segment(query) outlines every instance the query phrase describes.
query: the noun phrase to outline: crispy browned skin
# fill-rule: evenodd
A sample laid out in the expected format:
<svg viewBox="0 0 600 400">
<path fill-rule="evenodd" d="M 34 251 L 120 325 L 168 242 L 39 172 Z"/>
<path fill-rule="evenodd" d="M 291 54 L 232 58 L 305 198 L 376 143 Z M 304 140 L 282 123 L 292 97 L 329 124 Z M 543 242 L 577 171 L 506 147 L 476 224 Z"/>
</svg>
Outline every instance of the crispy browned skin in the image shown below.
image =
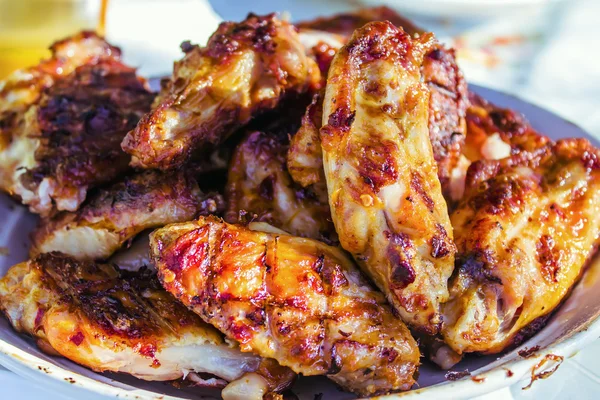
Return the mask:
<svg viewBox="0 0 600 400">
<path fill-rule="evenodd" d="M 218 331 L 189 311 L 161 287 L 156 277 L 147 273 L 137 274 L 121 274 L 110 265 L 78 261 L 58 253 L 49 253 L 12 267 L 0 281 L 0 308 L 17 331 L 26 333 L 36 338 L 41 349 L 52 354 L 59 354 L 73 361 L 99 372 L 108 371 L 127 373 L 142 379 L 159 381 L 180 379 L 189 372 L 208 373 L 214 377 L 203 383 L 221 388 L 228 382 L 250 375 L 263 374 L 261 392 L 285 387 L 294 378 L 293 373 L 270 360 L 262 360 L 257 356 L 240 352 L 238 347 L 227 342 Z M 255 389 L 248 387 L 249 392 Z"/>
<path fill-rule="evenodd" d="M 79 65 L 94 64 L 103 59 L 119 59 L 121 54 L 120 49 L 111 45 L 94 33 L 85 31 L 56 42 L 50 48 L 52 54 L 49 59 L 43 60 L 37 65 L 23 70 L 19 70 L 8 76 L 6 80 L 0 83 L 0 112 L 13 111 L 18 107 L 22 106 L 26 107 L 37 102 L 42 91 L 52 85 L 56 79 L 71 74 Z"/>
<path fill-rule="evenodd" d="M 383 292 L 408 324 L 427 333 L 436 333 L 441 323 L 439 304 L 448 298 L 447 281 L 453 270 L 455 251 L 446 203 L 443 197 L 429 138 L 428 123 L 429 90 L 421 79 L 421 66 L 425 55 L 434 43 L 433 35 L 422 35 L 420 39 L 414 39 L 388 22 L 373 22 L 356 31 L 349 43 L 337 53 L 328 76 L 323 114 L 324 125 L 320 130 L 325 172 L 332 216 L 342 247 L 350 252 Z"/>
<path fill-rule="evenodd" d="M 473 161 L 517 154 L 523 151 L 533 151 L 551 143 L 550 139 L 534 130 L 525 118 L 519 113 L 513 110 L 496 106 L 475 93 L 469 92 L 470 105 L 466 113 L 467 129 L 467 134 L 464 152 L 468 159 Z M 500 140 L 508 145 L 503 154 L 493 155 L 494 151 L 487 151 L 486 142 L 496 134 Z M 498 148 L 498 143 L 494 147 Z"/>
<path fill-rule="evenodd" d="M 341 250 L 318 241 L 291 236 L 252 231 L 240 226 L 227 224 L 214 217 L 201 217 L 198 221 L 171 225 L 155 231 L 151 236 L 151 255 L 158 269 L 163 286 L 205 320 L 239 343 L 242 351 L 252 351 L 264 357 L 276 359 L 279 363 L 305 375 L 326 375 L 345 388 L 362 395 L 408 389 L 414 384 L 419 358 L 419 351 L 406 326 L 393 315 L 383 296 L 371 287 L 351 261 Z"/>
<path fill-rule="evenodd" d="M 252 117 L 266 110 L 275 108 L 287 93 L 302 93 L 319 83 L 320 75 L 318 68 L 299 41 L 295 27 L 271 14 L 264 16 L 250 15 L 240 23 L 227 22 L 222 23 L 203 48 L 189 45 L 184 48 L 186 55 L 182 60 L 176 63 L 171 81 L 162 90 L 152 112 L 146 115 L 134 130 L 127 135 L 122 145 L 123 149 L 132 155 L 132 165 L 136 167 L 170 169 L 182 165 L 193 151 L 219 144 L 238 128 L 249 122 Z"/>
<path fill-rule="evenodd" d="M 308 29 L 333 33 L 348 38 L 350 38 L 355 30 L 370 22 L 377 21 L 389 21 L 397 27 L 402 27 L 407 34 L 424 33 L 421 29 L 415 26 L 412 22 L 388 7 L 383 6 L 381 7 L 362 8 L 353 12 L 342 13 L 326 17 L 319 17 L 315 19 L 306 21 L 302 21 L 295 24 L 301 29 Z"/>
<path fill-rule="evenodd" d="M 141 116 L 149 110 L 153 95 L 148 91 L 144 80 L 136 76 L 135 70 L 122 64 L 119 59 L 120 51 L 92 34 L 84 33 L 53 45 L 53 58 L 28 70 L 16 73 L 7 82 L 2 90 L 4 98 L 19 97 L 19 101 L 0 101 L 0 109 L 5 109 L 0 116 L 0 155 L 0 182 L 2 189 L 18 197 L 34 212 L 47 215 L 59 210 L 75 211 L 85 198 L 88 189 L 111 180 L 128 169 L 128 156 L 120 148 L 120 143 L 127 131 L 134 127 Z"/>
<path fill-rule="evenodd" d="M 458 249 L 457 268 L 450 287 L 450 301 L 443 306 L 444 319 L 443 334 L 446 342 L 458 353 L 473 352 L 496 353 L 524 337 L 526 329 L 531 334 L 541 327 L 536 322 L 553 311 L 564 298 L 578 278 L 586 261 L 597 244 L 600 225 L 600 152 L 583 139 L 566 139 L 532 152 L 525 152 L 500 160 L 481 160 L 470 166 L 465 197 L 451 217 Z"/>
<path fill-rule="evenodd" d="M 299 129 L 291 138 L 287 156 L 287 168 L 293 180 L 306 188 L 311 187 L 314 191 L 327 198 L 326 187 L 323 165 L 320 135 L 319 133 L 322 123 L 323 98 L 324 92 L 314 96 L 312 101 L 307 108 Z"/>
<path fill-rule="evenodd" d="M 459 164 L 460 157 L 466 134 L 465 114 L 469 102 L 466 82 L 456 63 L 454 50 L 436 42 L 427 52 L 421 67 L 422 78 L 429 88 L 431 98 L 429 104 L 429 133 L 444 195 L 447 199 L 451 199 L 451 188 L 452 172 Z M 396 26 L 401 27 L 410 35 L 426 33 L 421 29 L 416 27 L 403 17 L 385 7 L 363 9 L 350 13 L 304 22 L 297 24 L 301 29 L 320 30 L 339 35 L 343 41 L 348 40 L 354 31 L 371 21 L 390 21 Z M 321 69 L 325 75 L 336 49 L 335 40 L 320 41 L 312 48 L 312 52 Z M 298 156 L 305 157 L 302 153 L 290 154 L 291 160 Z M 312 158 L 316 158 L 320 155 L 315 151 Z M 298 142 L 309 140 L 298 138 Z M 302 130 L 301 135 L 308 133 Z"/>
<path fill-rule="evenodd" d="M 93 193 L 83 206 L 77 212 L 62 212 L 50 218 L 43 219 L 33 234 L 32 239 L 31 257 L 44 252 L 59 251 L 80 260 L 107 259 L 126 242 L 144 230 L 161 226 L 171 223 L 191 220 L 200 214 L 217 213 L 223 210 L 223 201 L 220 195 L 214 194 L 205 195 L 201 192 L 195 179 L 182 171 L 172 172 L 145 171 L 128 177 L 104 189 L 100 189 Z"/>
<path fill-rule="evenodd" d="M 288 149 L 287 136 L 255 131 L 248 134 L 238 146 L 231 161 L 226 190 L 227 210 L 224 218 L 231 223 L 251 221 L 265 222 L 294 235 L 306 237 L 332 242 L 338 241 L 331 219 L 326 193 L 321 198 L 309 188 L 304 188 L 293 182 L 286 168 L 286 157 Z"/>
</svg>

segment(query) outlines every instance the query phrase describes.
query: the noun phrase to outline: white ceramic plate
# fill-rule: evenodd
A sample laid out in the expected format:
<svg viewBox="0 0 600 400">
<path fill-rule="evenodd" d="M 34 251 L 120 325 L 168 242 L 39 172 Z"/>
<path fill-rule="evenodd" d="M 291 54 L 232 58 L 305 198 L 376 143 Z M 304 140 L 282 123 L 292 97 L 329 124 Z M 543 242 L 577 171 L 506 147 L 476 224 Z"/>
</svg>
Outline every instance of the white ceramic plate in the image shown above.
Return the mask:
<svg viewBox="0 0 600 400">
<path fill-rule="evenodd" d="M 428 364 L 422 366 L 419 381 L 420 389 L 406 393 L 384 396 L 385 399 L 416 398 L 423 400 L 457 399 L 473 397 L 516 383 L 523 377 L 555 368 L 560 363 L 552 360 L 558 357 L 569 357 L 600 336 L 600 301 L 596 299 L 600 289 L 600 256 L 591 263 L 586 274 L 565 303 L 555 314 L 544 329 L 518 349 L 498 357 L 468 357 L 455 367 L 456 371 L 469 370 L 473 375 L 454 382 L 445 381 L 444 372 Z M 57 391 L 72 398 L 81 399 L 86 390 L 107 396 L 131 399 L 192 399 L 213 398 L 219 393 L 177 390 L 164 383 L 149 383 L 126 376 L 114 374 L 97 374 L 61 358 L 47 356 L 36 347 L 33 341 L 14 332 L 5 319 L 0 318 L 0 363 L 17 373 L 43 384 L 49 389 Z M 0 194 L 0 246 L 8 249 L 10 254 L 0 257 L 0 277 L 12 265 L 26 259 L 29 242 L 29 233 L 36 223 L 35 218 L 6 196 Z M 555 139 L 567 137 L 586 137 L 597 145 L 597 141 L 575 125 L 540 108 L 513 97 L 488 89 L 472 86 L 473 90 L 495 103 L 521 111 L 530 120 L 534 127 Z M 352 395 L 341 392 L 324 378 L 301 378 L 292 390 L 301 399 L 312 400 L 316 394 L 323 393 L 323 398 L 340 400 L 353 399 Z M 518 350 L 540 346 L 533 357 L 525 359 L 518 355 Z M 533 383 L 541 385 L 544 381 Z"/>
<path fill-rule="evenodd" d="M 372 5 L 386 5 L 404 12 L 434 17 L 453 18 L 471 18 L 484 17 L 503 16 L 514 13 L 528 12 L 560 0 L 361 0 L 361 3 Z"/>
</svg>

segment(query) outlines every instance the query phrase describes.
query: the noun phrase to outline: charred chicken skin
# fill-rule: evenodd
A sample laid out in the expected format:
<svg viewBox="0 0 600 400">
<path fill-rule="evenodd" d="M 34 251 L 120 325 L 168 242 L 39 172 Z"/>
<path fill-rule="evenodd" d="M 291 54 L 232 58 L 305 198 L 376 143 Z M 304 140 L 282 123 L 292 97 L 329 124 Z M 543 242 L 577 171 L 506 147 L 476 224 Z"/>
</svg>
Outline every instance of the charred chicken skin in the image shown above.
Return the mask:
<svg viewBox="0 0 600 400">
<path fill-rule="evenodd" d="M 322 153 L 320 135 L 319 131 L 322 125 L 323 97 L 324 93 L 314 95 L 312 102 L 307 108 L 299 129 L 290 139 L 290 144 L 287 155 L 287 168 L 293 180 L 305 188 L 309 188 L 318 195 L 322 199 L 327 199 L 327 191 L 323 165 Z"/>
<path fill-rule="evenodd" d="M 332 223 L 326 195 L 320 198 L 309 189 L 304 188 L 293 182 L 286 169 L 287 137 L 257 131 L 249 133 L 242 141 L 235 152 L 230 165 L 226 190 L 227 208 L 225 218 L 229 223 L 246 222 L 265 222 L 294 235 L 334 242 L 338 239 Z"/>
<path fill-rule="evenodd" d="M 430 92 L 429 113 L 429 133 L 444 195 L 447 199 L 451 198 L 453 170 L 460 166 L 461 154 L 465 139 L 466 131 L 465 114 L 469 102 L 466 82 L 456 63 L 454 50 L 435 42 L 426 53 L 421 68 L 422 79 L 428 87 Z M 426 33 L 387 7 L 366 8 L 355 12 L 299 23 L 301 37 L 309 35 L 312 53 L 325 75 L 334 54 L 351 36 L 354 31 L 371 21 L 389 21 L 396 26 L 403 28 L 408 35 L 422 35 Z M 325 37 L 319 41 L 316 32 L 323 31 L 336 35 L 332 38 Z"/>
<path fill-rule="evenodd" d="M 52 251 L 58 251 L 80 260 L 91 260 L 106 259 L 143 230 L 162 226 L 171 223 L 190 220 L 201 214 L 218 213 L 223 210 L 223 200 L 219 194 L 202 194 L 196 180 L 183 171 L 171 172 L 145 171 L 131 176 L 104 189 L 97 189 L 77 212 L 62 212 L 50 218 L 43 219 L 33 234 L 31 256 Z"/>
<path fill-rule="evenodd" d="M 565 139 L 531 152 L 525 152 L 500 160 L 482 160 L 474 163 L 469 169 L 465 196 L 451 217 L 458 253 L 456 270 L 450 286 L 450 300 L 443 306 L 444 324 L 442 332 L 446 342 L 458 353 L 473 352 L 496 353 L 530 336 L 543 326 L 542 322 L 564 299 L 580 275 L 585 264 L 597 245 L 600 226 L 600 152 L 583 139 Z"/>
<path fill-rule="evenodd" d="M 33 336 L 41 349 L 52 354 L 57 354 L 99 372 L 106 371 L 126 373 L 145 380 L 163 381 L 180 379 L 190 372 L 209 374 L 214 377 L 203 381 L 204 385 L 222 387 L 229 382 L 242 378 L 262 376 L 257 389 L 248 386 L 247 391 L 256 390 L 262 392 L 281 389 L 288 385 L 295 376 L 289 369 L 281 367 L 271 360 L 264 360 L 255 355 L 240 352 L 237 346 L 227 343 L 219 332 L 189 311 L 162 288 L 155 276 L 142 274 L 124 275 L 110 265 L 78 261 L 58 253 L 49 253 L 12 267 L 0 281 L 0 307 L 16 330 Z"/>
<path fill-rule="evenodd" d="M 201 217 L 198 221 L 171 225 L 155 231 L 151 236 L 151 254 L 164 287 L 207 322 L 215 326 L 229 338 L 239 342 L 241 351 L 251 351 L 264 357 L 276 359 L 280 364 L 305 375 L 326 375 L 344 388 L 362 395 L 409 389 L 414 383 L 419 359 L 419 351 L 406 326 L 394 316 L 382 295 L 371 287 L 344 252 L 321 242 L 287 235 L 252 231 L 244 227 L 225 223 L 214 217 Z"/>
<path fill-rule="evenodd" d="M 443 198 L 429 137 L 428 124 L 429 91 L 422 81 L 420 72 L 424 56 L 435 43 L 431 34 L 414 39 L 388 22 L 373 22 L 356 31 L 352 39 L 335 57 L 328 76 L 323 114 L 323 126 L 320 130 L 326 179 L 332 216 L 342 247 L 351 253 L 398 311 L 406 323 L 427 333 L 436 334 L 441 323 L 439 307 L 448 297 L 447 282 L 453 270 L 455 249 L 446 203 Z"/>
<path fill-rule="evenodd" d="M 120 149 L 120 143 L 128 130 L 132 129 L 143 114 L 149 110 L 153 95 L 147 90 L 145 81 L 135 75 L 135 70 L 121 63 L 119 50 L 92 34 L 84 33 L 58 43 L 52 47 L 53 57 L 37 66 L 14 74 L 3 84 L 0 100 L 0 163 L 0 184 L 2 189 L 19 198 L 32 212 L 48 215 L 58 210 L 75 211 L 85 199 L 88 189 L 110 181 L 128 169 L 129 156 Z"/>
<path fill-rule="evenodd" d="M 186 53 L 183 59 L 176 63 L 171 81 L 161 91 L 152 111 L 143 118 L 134 130 L 129 133 L 122 144 L 123 149 L 132 155 L 132 167 L 171 169 L 182 165 L 194 151 L 218 145 L 237 129 L 250 121 L 253 116 L 276 107 L 284 96 L 290 93 L 303 93 L 319 83 L 320 73 L 314 61 L 306 55 L 306 51 L 299 41 L 295 27 L 271 14 L 266 16 L 249 15 L 242 23 L 225 22 L 221 24 L 204 47 L 185 45 L 183 49 Z"/>
<path fill-rule="evenodd" d="M 481 159 L 501 159 L 525 151 L 534 151 L 551 143 L 550 139 L 534 130 L 524 117 L 516 111 L 510 109 L 499 107 L 487 101 L 475 93 L 469 93 L 470 105 L 466 113 L 467 129 L 467 135 L 464 153 L 471 162 Z"/>
</svg>

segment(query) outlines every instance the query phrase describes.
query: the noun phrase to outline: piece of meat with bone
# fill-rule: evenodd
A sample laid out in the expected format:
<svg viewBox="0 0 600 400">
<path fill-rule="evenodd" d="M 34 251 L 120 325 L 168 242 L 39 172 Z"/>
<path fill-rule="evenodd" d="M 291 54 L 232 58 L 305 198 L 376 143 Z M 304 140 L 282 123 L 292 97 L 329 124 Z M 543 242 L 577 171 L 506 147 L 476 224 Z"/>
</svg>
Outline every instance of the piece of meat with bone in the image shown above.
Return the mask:
<svg viewBox="0 0 600 400">
<path fill-rule="evenodd" d="M 253 231 L 239 225 L 228 224 L 214 217 L 202 217 L 197 221 L 170 225 L 155 231 L 151 236 L 151 254 L 164 287 L 207 322 L 212 324 L 229 338 L 240 343 L 241 350 L 277 360 L 280 364 L 306 376 L 325 375 L 346 389 L 363 396 L 412 388 L 419 363 L 419 353 L 416 343 L 403 323 L 394 316 L 383 295 L 372 287 L 342 250 L 318 241 L 281 234 Z"/>
<path fill-rule="evenodd" d="M 456 62 L 454 50 L 436 42 L 428 50 L 421 65 L 422 80 L 428 85 L 431 98 L 429 104 L 429 134 L 445 199 L 452 200 L 452 176 L 455 169 L 461 167 L 461 154 L 465 139 L 466 131 L 465 114 L 469 102 L 466 82 Z M 402 27 L 408 35 L 425 35 L 425 31 L 412 25 L 408 20 L 385 7 L 360 9 L 355 12 L 298 23 L 301 39 L 306 46 L 311 46 L 311 53 L 325 75 L 336 51 L 349 40 L 354 31 L 370 21 L 381 21 L 388 20 L 397 27 Z M 302 154 L 290 154 L 290 156 L 302 156 Z M 323 31 L 320 36 L 318 31 Z M 319 156 L 315 152 L 314 157 Z"/>
<path fill-rule="evenodd" d="M 225 218 L 229 223 L 246 222 L 265 222 L 291 234 L 321 240 L 330 243 L 337 242 L 337 237 L 331 218 L 326 194 L 320 197 L 312 191 L 293 182 L 286 168 L 286 157 L 288 149 L 287 137 L 259 131 L 249 132 L 236 149 L 230 167 L 225 195 L 227 203 Z"/>
<path fill-rule="evenodd" d="M 526 151 L 500 160 L 479 160 L 469 168 L 465 195 L 451 217 L 458 253 L 455 273 L 450 284 L 450 300 L 443 305 L 444 322 L 442 331 L 445 341 L 458 353 L 474 352 L 497 353 L 530 336 L 543 326 L 541 322 L 559 305 L 577 281 L 587 261 L 597 246 L 600 221 L 600 152 L 584 139 L 565 139 L 530 152 Z"/>
<path fill-rule="evenodd" d="M 376 7 L 362 8 L 355 11 L 337 14 L 332 16 L 319 17 L 312 20 L 301 21 L 295 24 L 299 28 L 301 33 L 305 30 L 322 31 L 338 35 L 347 39 L 351 37 L 355 30 L 360 28 L 370 22 L 379 21 L 389 21 L 394 25 L 401 28 L 410 35 L 417 33 L 424 33 L 424 31 L 416 26 L 409 20 L 388 7 Z"/>
<path fill-rule="evenodd" d="M 470 105 L 466 113 L 467 129 L 467 134 L 464 152 L 465 156 L 471 161 L 482 159 L 501 159 L 525 151 L 534 151 L 552 142 L 549 138 L 534 130 L 525 118 L 518 112 L 507 108 L 503 108 L 489 102 L 473 92 L 469 93 Z"/>
<path fill-rule="evenodd" d="M 306 55 L 306 50 L 300 42 L 295 27 L 273 14 L 262 16 L 251 14 L 241 23 L 224 22 L 210 38 L 205 48 L 186 44 L 183 48 L 186 54 L 181 61 L 176 62 L 171 80 L 164 86 L 154 105 L 154 109 L 141 120 L 135 129 L 130 132 L 122 143 L 123 149 L 132 155 L 132 166 L 144 168 L 172 169 L 183 165 L 194 152 L 217 146 L 236 130 L 264 111 L 273 109 L 289 94 L 303 93 L 317 86 L 321 79 L 317 64 Z"/>
<path fill-rule="evenodd" d="M 49 215 L 59 210 L 75 211 L 84 200 L 89 189 L 112 180 L 128 169 L 129 156 L 120 149 L 120 143 L 127 131 L 133 128 L 143 114 L 149 110 L 154 95 L 147 89 L 145 80 L 136 76 L 135 70 L 121 63 L 118 50 L 93 34 L 81 34 L 53 45 L 53 58 L 15 75 L 23 79 L 9 78 L 2 90 L 4 96 L 0 101 L 0 140 L 0 187 L 18 198 L 35 213 Z M 26 94 L 20 85 L 27 87 Z"/>
<path fill-rule="evenodd" d="M 148 381 L 169 381 L 184 378 L 188 373 L 199 374 L 197 378 L 207 374 L 213 378 L 194 381 L 219 388 L 233 382 L 244 385 L 248 398 L 260 398 L 268 392 L 282 390 L 291 385 L 295 376 L 289 369 L 250 353 L 242 353 L 237 346 L 225 340 L 219 332 L 192 313 L 161 287 L 155 276 L 146 273 L 130 274 L 120 272 L 110 265 L 78 261 L 58 253 L 49 253 L 12 267 L 0 281 L 0 308 L 17 331 L 27 333 L 36 339 L 39 347 L 50 354 L 57 354 L 98 372 L 107 371 L 125 373 Z M 223 394 L 225 399 L 237 400 L 234 396 L 227 397 L 226 388 Z"/>
<path fill-rule="evenodd" d="M 29 254 L 33 257 L 41 253 L 58 251 L 80 260 L 105 260 L 143 230 L 159 227 L 170 223 L 187 221 L 201 215 L 223 212 L 224 202 L 221 196 L 215 193 L 203 194 L 192 174 L 182 171 L 167 172 L 153 171 L 144 171 L 132 175 L 106 188 L 97 189 L 77 212 L 61 212 L 50 218 L 43 218 L 32 236 L 32 247 Z"/>
<path fill-rule="evenodd" d="M 320 131 L 325 173 L 332 216 L 342 247 L 349 251 L 387 297 L 406 323 L 419 330 L 431 334 L 437 333 L 442 322 L 439 307 L 448 297 L 447 282 L 453 270 L 455 249 L 446 202 L 443 197 L 429 136 L 428 123 L 429 90 L 422 80 L 421 67 L 430 49 L 436 45 L 432 34 L 413 39 L 401 29 L 388 22 L 373 22 L 356 31 L 349 43 L 337 53 L 328 76 L 323 113 L 323 126 Z"/>
</svg>

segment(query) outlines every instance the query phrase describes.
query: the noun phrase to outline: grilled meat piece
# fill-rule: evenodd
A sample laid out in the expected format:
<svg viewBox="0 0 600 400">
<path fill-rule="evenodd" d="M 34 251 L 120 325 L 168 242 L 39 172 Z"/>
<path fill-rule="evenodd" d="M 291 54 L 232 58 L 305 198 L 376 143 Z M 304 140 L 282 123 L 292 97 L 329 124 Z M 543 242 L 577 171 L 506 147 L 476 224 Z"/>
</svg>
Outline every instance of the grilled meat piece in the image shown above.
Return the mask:
<svg viewBox="0 0 600 400">
<path fill-rule="evenodd" d="M 388 7 L 378 7 L 362 8 L 358 10 L 326 17 L 319 17 L 315 19 L 306 21 L 302 21 L 295 24 L 301 31 L 306 30 L 323 31 L 339 35 L 349 39 L 355 31 L 370 22 L 377 21 L 389 21 L 394 25 L 401 28 L 411 36 L 417 33 L 424 33 L 421 29 L 415 26 L 412 22 Z"/>
<path fill-rule="evenodd" d="M 421 67 L 422 78 L 429 88 L 431 98 L 429 104 L 429 134 L 433 149 L 434 157 L 438 167 L 438 176 L 441 182 L 444 195 L 449 201 L 452 197 L 452 182 L 454 169 L 461 166 L 460 158 L 466 134 L 465 114 L 469 102 L 466 82 L 457 65 L 453 48 L 449 49 L 436 42 L 428 49 Z M 422 36 L 425 32 L 411 24 L 408 20 L 385 7 L 363 9 L 350 13 L 304 22 L 297 24 L 301 30 L 301 36 L 307 36 L 311 40 L 302 39 L 307 46 L 312 44 L 312 53 L 325 75 L 335 52 L 345 41 L 349 40 L 353 32 L 368 22 L 390 20 L 396 27 L 401 27 L 410 35 L 418 34 Z M 319 41 L 316 33 L 318 29 L 337 36 L 332 38 L 325 36 Z M 302 154 L 290 154 L 291 157 L 304 155 Z M 299 143 L 304 139 L 298 139 Z M 315 152 L 314 157 L 319 156 Z"/>
<path fill-rule="evenodd" d="M 318 68 L 299 41 L 295 27 L 271 14 L 266 16 L 250 15 L 240 23 L 227 22 L 222 23 L 203 48 L 187 44 L 183 47 L 186 54 L 182 60 L 176 63 L 171 81 L 164 86 L 154 105 L 154 109 L 141 120 L 135 129 L 128 134 L 122 144 L 123 149 L 132 155 L 132 165 L 136 167 L 169 169 L 181 166 L 194 151 L 218 145 L 238 128 L 246 124 L 256 115 L 276 107 L 285 95 L 293 93 L 303 93 L 320 82 L 320 74 Z"/>
<path fill-rule="evenodd" d="M 170 223 L 188 221 L 201 214 L 217 213 L 223 210 L 223 200 L 219 194 L 202 194 L 196 180 L 183 171 L 169 172 L 145 171 L 133 175 L 104 189 L 100 189 L 93 193 L 85 204 L 76 212 L 62 212 L 50 218 L 42 219 L 32 237 L 33 241 L 30 255 L 33 257 L 41 253 L 59 251 L 80 260 L 90 260 L 107 259 L 125 243 L 144 230 L 162 226 Z"/>
<path fill-rule="evenodd" d="M 228 382 L 246 378 L 245 374 L 264 375 L 257 388 L 247 387 L 248 392 L 286 388 L 293 378 L 293 373 L 270 360 L 264 360 L 255 355 L 241 352 L 237 346 L 225 341 L 219 332 L 189 311 L 161 287 L 155 276 L 143 274 L 121 274 L 110 265 L 78 261 L 57 253 L 49 253 L 12 267 L 0 281 L 0 307 L 16 330 L 33 336 L 41 349 L 52 354 L 58 354 L 98 372 L 108 371 L 126 373 L 145 380 L 163 381 L 180 379 L 190 372 L 210 374 L 216 377 L 212 383 L 222 387 Z"/>
<path fill-rule="evenodd" d="M 294 235 L 323 240 L 330 243 L 338 241 L 331 219 L 326 193 L 320 197 L 309 188 L 304 188 L 293 182 L 286 168 L 286 157 L 288 150 L 287 136 L 256 131 L 248 133 L 238 146 L 231 161 L 226 190 L 227 210 L 224 218 L 231 223 L 253 221 L 266 222 Z"/>
<path fill-rule="evenodd" d="M 314 96 L 312 101 L 307 108 L 300 127 L 296 133 L 291 137 L 287 157 L 287 168 L 293 180 L 305 188 L 310 188 L 323 199 L 327 200 L 327 190 L 323 167 L 323 162 L 320 135 L 319 131 L 322 125 L 323 93 Z"/>
<path fill-rule="evenodd" d="M 501 159 L 525 151 L 534 151 L 551 143 L 550 139 L 534 130 L 522 115 L 513 110 L 496 106 L 475 93 L 469 92 L 470 105 L 466 113 L 467 129 L 467 135 L 464 153 L 470 161 L 475 161 L 481 159 Z"/>
<path fill-rule="evenodd" d="M 92 34 L 83 34 L 53 45 L 53 58 L 25 71 L 13 74 L 2 90 L 4 99 L 0 101 L 0 108 L 4 110 L 0 115 L 0 184 L 4 190 L 19 198 L 32 212 L 48 215 L 58 210 L 75 211 L 85 199 L 88 189 L 110 181 L 128 169 L 129 156 L 120 149 L 120 143 L 127 131 L 133 128 L 141 116 L 149 110 L 153 95 L 147 90 L 145 81 L 135 75 L 135 70 L 121 63 L 118 50 Z M 14 96 L 21 97 L 20 101 L 10 101 Z M 28 91 L 21 88 L 27 85 Z"/>
<path fill-rule="evenodd" d="M 592 255 L 597 244 L 600 225 L 600 152 L 583 139 L 566 139 L 531 152 L 525 151 L 501 160 L 481 160 L 473 164 L 469 169 L 465 196 L 451 217 L 458 252 L 457 267 L 450 286 L 450 300 L 443 306 L 444 324 L 442 332 L 446 342 L 458 353 L 472 352 L 497 353 L 523 339 L 532 334 L 544 324 L 537 323 L 554 310 L 569 292 L 580 275 L 587 259 Z"/>
<path fill-rule="evenodd" d="M 523 151 L 533 151 L 552 143 L 550 139 L 534 130 L 522 115 L 513 110 L 496 106 L 473 92 L 469 92 L 469 106 L 466 113 L 467 131 L 465 142 L 459 162 L 452 171 L 449 186 L 449 196 L 446 196 L 452 210 L 463 195 L 467 170 L 471 163 L 480 159 L 495 160 L 505 158 Z"/>
<path fill-rule="evenodd" d="M 151 254 L 164 287 L 205 320 L 239 343 L 242 351 L 252 351 L 259 355 L 277 360 L 280 364 L 305 375 L 326 375 L 344 388 L 362 395 L 409 389 L 414 383 L 419 359 L 419 351 L 406 326 L 394 316 L 382 295 L 371 287 L 351 261 L 341 250 L 318 241 L 279 234 L 252 231 L 240 226 L 227 224 L 214 217 L 201 217 L 198 221 L 171 225 L 155 231 L 151 236 Z"/>
<path fill-rule="evenodd" d="M 405 322 L 422 331 L 432 334 L 437 332 L 441 323 L 439 305 L 448 298 L 447 282 L 453 270 L 455 249 L 446 203 L 443 197 L 429 139 L 428 124 L 429 89 L 421 80 L 421 67 L 424 57 L 435 43 L 432 35 L 423 35 L 418 39 L 414 39 L 388 22 L 373 22 L 356 31 L 349 43 L 337 53 L 328 76 L 323 114 L 324 126 L 320 129 L 325 173 L 332 216 L 342 247 L 351 253 L 399 312 Z"/>
<path fill-rule="evenodd" d="M 27 107 L 37 102 L 43 90 L 51 86 L 57 80 L 72 73 L 78 66 L 97 64 L 100 60 L 109 59 L 119 60 L 121 54 L 120 49 L 109 44 L 102 38 L 91 32 L 85 31 L 56 42 L 50 48 L 52 54 L 50 58 L 42 61 L 36 66 L 16 71 L 7 77 L 5 81 L 0 82 L 0 113 L 22 111 L 21 107 Z"/>
</svg>

